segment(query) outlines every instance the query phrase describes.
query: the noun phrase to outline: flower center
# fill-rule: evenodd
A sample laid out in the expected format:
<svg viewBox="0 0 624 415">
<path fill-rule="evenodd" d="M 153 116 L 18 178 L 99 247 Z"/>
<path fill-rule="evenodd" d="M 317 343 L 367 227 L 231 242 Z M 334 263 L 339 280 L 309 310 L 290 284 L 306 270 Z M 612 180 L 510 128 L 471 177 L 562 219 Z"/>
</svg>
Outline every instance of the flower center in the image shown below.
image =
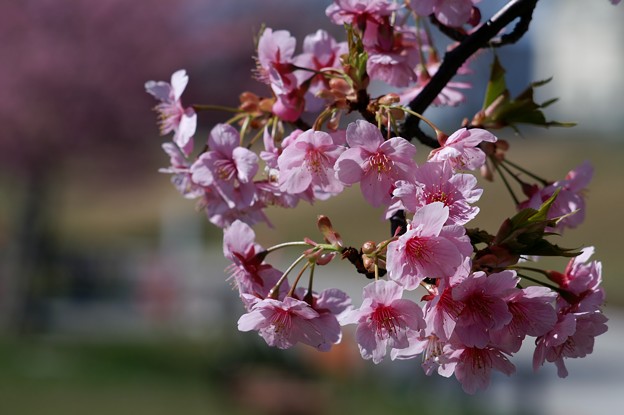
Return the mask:
<svg viewBox="0 0 624 415">
<path fill-rule="evenodd" d="M 417 237 L 413 237 L 407 241 L 406 246 L 406 252 L 410 258 L 418 260 L 426 260 L 430 255 L 430 250 L 428 244 L 428 238 Z"/>
<path fill-rule="evenodd" d="M 370 156 L 368 160 L 370 166 L 369 169 L 374 169 L 379 177 L 383 174 L 388 174 L 393 168 L 393 162 L 383 153 L 379 152 Z"/>
<path fill-rule="evenodd" d="M 324 169 L 326 162 L 326 158 L 320 151 L 312 150 L 307 152 L 305 159 L 307 168 L 311 173 L 316 174 L 321 173 Z"/>
<path fill-rule="evenodd" d="M 292 323 L 290 312 L 285 310 L 281 310 L 277 309 L 271 317 L 270 321 L 275 333 L 278 334 L 283 331 L 286 330 L 286 331 L 290 330 Z"/>
<path fill-rule="evenodd" d="M 222 159 L 214 162 L 214 165 L 216 169 L 216 174 L 219 179 L 225 181 L 229 181 L 233 179 L 237 171 L 235 163 L 232 160 Z"/>
<path fill-rule="evenodd" d="M 374 326 L 377 337 L 381 339 L 396 335 L 397 330 L 401 328 L 402 325 L 400 319 L 396 315 L 392 307 L 382 306 L 378 306 L 372 314 L 370 318 Z"/>
</svg>

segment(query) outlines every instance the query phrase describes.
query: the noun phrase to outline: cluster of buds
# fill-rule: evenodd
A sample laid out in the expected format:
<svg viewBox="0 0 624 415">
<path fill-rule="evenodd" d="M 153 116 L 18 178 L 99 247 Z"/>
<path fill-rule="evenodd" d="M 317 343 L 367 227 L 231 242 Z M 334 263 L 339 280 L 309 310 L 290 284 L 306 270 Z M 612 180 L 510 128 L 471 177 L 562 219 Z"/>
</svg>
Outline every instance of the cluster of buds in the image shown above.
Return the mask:
<svg viewBox="0 0 624 415">
<path fill-rule="evenodd" d="M 149 81 L 145 89 L 161 102 L 157 106 L 162 134 L 174 133 L 173 141 L 163 145 L 172 164 L 162 172 L 171 174 L 173 183 L 185 198 L 196 199 L 210 221 L 224 230 L 223 254 L 231 263 L 227 270 L 245 309 L 237 324 L 240 331 L 256 331 L 269 345 L 284 349 L 302 343 L 326 352 L 342 339 L 343 326 L 356 325 L 356 341 L 362 357 L 377 363 L 385 359 L 410 359 L 421 355 L 424 372 L 456 377 L 468 394 L 487 387 L 493 368 L 509 375 L 516 369 L 510 360 L 527 337 L 535 338 L 534 368 L 553 361 L 560 376 L 567 376 L 564 359 L 582 357 L 592 352 L 594 337 L 606 332 L 600 262 L 589 260 L 594 248 L 573 251 L 554 244 L 548 238 L 583 222 L 585 206 L 584 190 L 593 175 L 590 164 L 583 164 L 558 181 L 547 181 L 507 159 L 508 144 L 487 129 L 514 126 L 526 118 L 539 125 L 565 125 L 546 121 L 532 98 L 532 87 L 513 101 L 508 95 L 498 60 L 494 63 L 483 111 L 450 135 L 408 107 L 435 79 L 442 64 L 429 31 L 429 23 L 465 37 L 480 30 L 480 13 L 473 0 L 395 1 L 336 0 L 325 12 L 331 21 L 346 27 L 346 42 L 338 42 L 322 29 L 304 38 L 302 53 L 296 54 L 296 39 L 283 30 L 264 29 L 258 38 L 255 77 L 270 88 L 267 98 L 245 91 L 237 108 L 203 105 L 182 106 L 181 95 L 189 79 L 183 70 L 174 73 L 170 83 Z M 270 207 L 293 208 L 301 201 L 325 200 L 358 183 L 365 203 L 382 208 L 394 227 L 389 239 L 365 242 L 360 249 L 346 245 L 327 217 L 319 216 L 317 224 L 324 241 L 319 243 L 307 237 L 266 248 L 257 243 L 253 224 L 270 221 L 264 211 Z M 480 210 L 475 204 L 483 193 L 473 172 L 480 170 L 488 180 L 499 176 L 513 196 L 517 213 L 508 216 L 496 234 L 469 226 Z M 326 266 L 339 257 L 354 264 L 354 276 L 365 275 L 361 304 L 357 307 L 347 293 L 337 289 L 313 290 L 316 266 Z M 424 163 L 416 164 L 417 147 L 410 141 L 417 135 L 404 128 L 409 117 L 421 119 L 434 129 L 436 137 Z M 196 111 L 223 110 L 234 114 L 229 120 L 213 127 L 206 142 L 195 149 Z M 470 84 L 445 80 L 431 105 L 458 105 L 464 98 L 460 91 Z M 526 265 L 540 256 L 571 257 L 563 273 Z M 283 271 L 270 263 L 270 254 L 279 249 L 301 249 L 301 254 Z M 396 91 L 373 98 L 367 89 L 371 80 L 384 82 Z M 344 125 L 343 114 L 359 114 L 362 118 Z M 511 187 L 515 180 L 527 199 L 518 198 Z M 416 290 L 425 290 L 420 302 L 408 294 Z M 464 65 L 455 72 L 460 75 L 470 73 Z M 307 287 L 299 283 L 307 274 Z"/>
</svg>

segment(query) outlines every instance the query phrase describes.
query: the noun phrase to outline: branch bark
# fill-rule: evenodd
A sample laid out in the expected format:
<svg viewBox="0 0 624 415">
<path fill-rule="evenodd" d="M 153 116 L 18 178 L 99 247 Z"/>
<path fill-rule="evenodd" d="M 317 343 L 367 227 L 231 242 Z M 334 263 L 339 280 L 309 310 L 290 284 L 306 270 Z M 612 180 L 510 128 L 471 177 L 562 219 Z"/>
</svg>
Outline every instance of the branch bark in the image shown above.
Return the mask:
<svg viewBox="0 0 624 415">
<path fill-rule="evenodd" d="M 503 36 L 499 42 L 512 43 L 518 40 L 528 29 L 530 21 L 538 0 L 512 0 L 474 32 L 466 37 L 453 49 L 446 53 L 440 66 L 429 82 L 423 89 L 409 104 L 410 109 L 420 114 L 424 112 L 467 60 L 471 56 L 484 46 L 488 46 L 492 40 L 508 25 L 516 19 L 521 19 L 517 26 L 507 37 Z M 423 144 L 433 148 L 439 147 L 438 141 L 425 133 L 419 128 L 420 119 L 408 114 L 402 128 L 401 136 L 408 139 L 416 138 Z"/>
</svg>

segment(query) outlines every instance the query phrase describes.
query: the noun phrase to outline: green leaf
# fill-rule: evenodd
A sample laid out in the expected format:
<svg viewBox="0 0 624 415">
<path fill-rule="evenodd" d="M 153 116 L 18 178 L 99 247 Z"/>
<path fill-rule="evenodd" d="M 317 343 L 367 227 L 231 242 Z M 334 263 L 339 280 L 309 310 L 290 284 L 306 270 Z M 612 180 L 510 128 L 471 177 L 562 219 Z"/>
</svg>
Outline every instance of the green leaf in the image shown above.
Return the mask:
<svg viewBox="0 0 624 415">
<path fill-rule="evenodd" d="M 504 77 L 505 71 L 496 55 L 491 70 L 490 78 L 486 91 L 482 110 L 473 118 L 473 124 L 485 128 L 500 128 L 508 126 L 517 131 L 517 124 L 528 124 L 545 127 L 571 127 L 576 123 L 552 121 L 547 120 L 542 110 L 556 102 L 557 98 L 550 99 L 541 104 L 536 103 L 534 99 L 534 89 L 550 82 L 552 78 L 533 82 L 515 98 L 511 98 Z"/>
<path fill-rule="evenodd" d="M 491 71 L 490 78 L 487 85 L 483 107 L 484 109 L 488 107 L 500 96 L 508 92 L 505 80 L 505 70 L 500 63 L 496 54 L 494 57 L 494 61 L 491 66 Z"/>
</svg>

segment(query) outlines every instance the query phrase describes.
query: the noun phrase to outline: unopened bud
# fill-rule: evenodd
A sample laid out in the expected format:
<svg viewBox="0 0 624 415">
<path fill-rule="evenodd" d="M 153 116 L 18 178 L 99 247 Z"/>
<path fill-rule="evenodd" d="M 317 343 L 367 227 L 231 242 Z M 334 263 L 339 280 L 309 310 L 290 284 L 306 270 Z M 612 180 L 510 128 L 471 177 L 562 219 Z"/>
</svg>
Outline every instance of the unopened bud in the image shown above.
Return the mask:
<svg viewBox="0 0 624 415">
<path fill-rule="evenodd" d="M 373 241 L 366 241 L 362 246 L 361 251 L 362 249 L 362 253 L 367 255 L 371 254 L 375 251 L 377 247 L 375 242 Z"/>
<path fill-rule="evenodd" d="M 394 93 L 389 93 L 379 98 L 379 104 L 384 105 L 391 105 L 400 102 L 400 98 L 398 94 Z"/>
</svg>

